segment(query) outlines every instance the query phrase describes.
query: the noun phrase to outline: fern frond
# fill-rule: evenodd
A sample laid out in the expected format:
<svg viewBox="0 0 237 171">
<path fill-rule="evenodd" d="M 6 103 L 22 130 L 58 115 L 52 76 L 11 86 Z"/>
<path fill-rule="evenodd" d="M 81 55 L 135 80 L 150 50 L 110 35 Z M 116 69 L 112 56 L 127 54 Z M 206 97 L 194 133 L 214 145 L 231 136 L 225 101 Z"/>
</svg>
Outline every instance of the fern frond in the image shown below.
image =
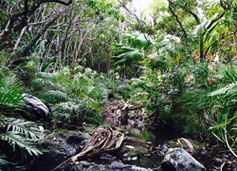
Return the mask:
<svg viewBox="0 0 237 171">
<path fill-rule="evenodd" d="M 30 155 L 37 155 L 42 154 L 41 150 L 37 147 L 37 144 L 41 137 L 41 133 L 40 131 L 33 122 L 27 121 L 20 119 L 10 118 L 2 116 L 0 118 L 0 141 L 4 141 L 7 142 L 12 148 L 14 152 L 17 146 L 18 147 L 24 151 L 25 151 Z"/>
<path fill-rule="evenodd" d="M 35 75 L 36 78 L 40 78 L 44 80 L 53 80 L 55 76 L 55 74 L 43 72 L 40 72 Z"/>
<path fill-rule="evenodd" d="M 13 88 L 7 89 L 7 90 L 2 87 L 0 89 L 0 104 L 12 104 L 14 105 L 19 104 L 24 102 L 22 101 L 23 99 L 22 95 L 19 93 L 19 89 L 15 88 Z"/>
<path fill-rule="evenodd" d="M 0 166 L 10 164 L 9 160 L 8 162 L 7 160 L 7 156 L 3 154 L 0 154 Z M 1 153 L 2 153 L 2 152 L 1 151 Z M 1 170 L 1 169 L 0 168 L 0 170 Z"/>
<path fill-rule="evenodd" d="M 38 155 L 42 154 L 42 151 L 36 146 L 34 142 L 31 142 L 31 139 L 26 138 L 19 133 L 20 132 L 9 131 L 5 133 L 0 133 L 0 140 L 5 141 L 12 147 L 13 151 L 15 151 L 17 146 L 21 149 L 26 151 L 30 156 L 34 155 L 38 156 Z"/>
<path fill-rule="evenodd" d="M 5 119 L 5 125 L 1 126 L 7 128 L 6 131 L 8 131 L 19 132 L 19 133 L 24 135 L 27 139 L 28 138 L 32 139 L 32 141 L 36 141 L 41 137 L 41 133 L 39 129 L 37 129 L 34 127 L 35 125 L 34 123 L 29 121 L 25 121 L 21 119 L 10 118 L 6 118 L 8 119 Z"/>
<path fill-rule="evenodd" d="M 66 101 L 67 99 L 67 94 L 64 93 L 60 91 L 52 90 L 50 90 L 46 92 L 41 95 L 40 98 L 45 100 L 47 102 L 52 102 L 50 103 L 55 102 L 59 102 Z"/>
<path fill-rule="evenodd" d="M 226 94 L 227 92 L 230 93 L 234 91 L 236 91 L 237 87 L 237 84 L 235 83 L 231 83 L 233 84 L 230 84 L 213 92 L 209 93 L 208 96 L 213 96 Z"/>
</svg>

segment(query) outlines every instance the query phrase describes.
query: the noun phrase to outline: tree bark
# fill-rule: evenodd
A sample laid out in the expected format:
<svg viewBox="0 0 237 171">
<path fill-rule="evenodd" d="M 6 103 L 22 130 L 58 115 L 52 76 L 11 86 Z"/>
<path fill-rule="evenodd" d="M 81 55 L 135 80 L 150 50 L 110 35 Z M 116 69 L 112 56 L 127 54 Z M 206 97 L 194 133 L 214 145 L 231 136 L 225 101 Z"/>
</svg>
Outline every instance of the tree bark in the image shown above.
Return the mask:
<svg viewBox="0 0 237 171">
<path fill-rule="evenodd" d="M 168 0 L 169 4 L 169 7 L 170 11 L 175 18 L 177 23 L 178 23 L 182 30 L 183 31 L 186 42 L 187 43 L 188 42 L 188 38 L 187 33 L 182 24 L 178 17 L 175 13 L 171 5 L 172 5 L 170 1 L 171 0 Z"/>
<path fill-rule="evenodd" d="M 64 11 L 61 11 L 55 15 L 50 21 L 50 22 L 45 25 L 40 31 L 37 35 L 27 46 L 20 55 L 19 57 L 22 57 L 27 56 L 29 52 L 32 47 L 39 39 L 50 26 L 60 17 L 63 12 Z"/>
<path fill-rule="evenodd" d="M 42 5 L 40 4 L 51 2 L 59 3 L 63 5 L 70 5 L 72 2 L 72 0 L 70 0 L 67 2 L 59 0 L 39 0 L 33 1 L 33 3 L 31 7 L 29 7 L 28 0 L 24 0 L 24 7 L 23 11 L 13 15 L 12 16 L 9 21 L 6 27 L 2 32 L 0 35 L 0 51 L 2 50 L 11 44 L 11 38 L 14 32 L 16 32 L 28 25 L 28 18 L 32 16 L 37 9 Z"/>
</svg>

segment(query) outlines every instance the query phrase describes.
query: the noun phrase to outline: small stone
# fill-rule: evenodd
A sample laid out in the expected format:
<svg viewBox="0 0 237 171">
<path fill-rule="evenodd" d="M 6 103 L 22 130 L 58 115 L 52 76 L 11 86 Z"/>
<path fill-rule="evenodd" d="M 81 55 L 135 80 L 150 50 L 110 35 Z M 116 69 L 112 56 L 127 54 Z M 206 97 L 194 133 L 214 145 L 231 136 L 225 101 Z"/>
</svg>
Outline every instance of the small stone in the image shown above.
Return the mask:
<svg viewBox="0 0 237 171">
<path fill-rule="evenodd" d="M 138 159 L 138 157 L 136 156 L 131 159 L 132 160 L 134 161 Z"/>
<path fill-rule="evenodd" d="M 127 157 L 128 155 L 128 153 L 123 154 L 124 157 Z"/>
<path fill-rule="evenodd" d="M 43 126 L 39 126 L 39 129 L 42 134 L 44 131 L 44 127 Z"/>
<path fill-rule="evenodd" d="M 109 154 L 103 154 L 100 158 L 100 159 L 110 161 L 112 161 L 116 159 L 116 157 Z"/>
<path fill-rule="evenodd" d="M 203 150 L 202 149 L 201 154 L 206 155 L 208 154 L 208 151 L 207 150 Z"/>
<path fill-rule="evenodd" d="M 150 157 L 152 155 L 149 153 L 144 154 L 145 157 Z"/>
<path fill-rule="evenodd" d="M 135 147 L 130 145 L 128 145 L 124 146 L 130 149 L 135 149 Z"/>
</svg>

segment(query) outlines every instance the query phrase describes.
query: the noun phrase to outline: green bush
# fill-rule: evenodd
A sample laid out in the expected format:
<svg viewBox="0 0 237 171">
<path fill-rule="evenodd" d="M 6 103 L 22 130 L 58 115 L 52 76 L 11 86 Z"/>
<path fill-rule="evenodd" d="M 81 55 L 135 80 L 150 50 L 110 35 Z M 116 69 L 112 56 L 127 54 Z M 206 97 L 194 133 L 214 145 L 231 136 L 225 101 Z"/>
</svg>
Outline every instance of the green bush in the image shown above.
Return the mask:
<svg viewBox="0 0 237 171">
<path fill-rule="evenodd" d="M 18 85 L 14 82 L 14 78 L 10 77 L 6 77 L 6 78 L 0 81 L 0 110 L 1 108 L 0 115 L 0 150 L 2 155 L 0 155 L 0 168 L 11 169 L 15 170 L 21 162 L 22 163 L 29 156 L 37 156 L 43 153 L 39 147 L 40 141 L 42 137 L 41 133 L 36 124 L 25 120 L 16 118 L 23 111 L 26 113 L 23 108 L 23 98 Z M 15 118 L 12 117 L 15 116 Z"/>
</svg>

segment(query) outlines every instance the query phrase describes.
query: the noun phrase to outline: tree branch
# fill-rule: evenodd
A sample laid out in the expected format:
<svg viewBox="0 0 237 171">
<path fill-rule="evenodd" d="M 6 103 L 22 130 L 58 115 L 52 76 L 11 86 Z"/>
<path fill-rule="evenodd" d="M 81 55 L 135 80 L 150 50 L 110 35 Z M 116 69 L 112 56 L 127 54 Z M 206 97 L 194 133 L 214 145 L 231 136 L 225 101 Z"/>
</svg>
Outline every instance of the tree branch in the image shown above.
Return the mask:
<svg viewBox="0 0 237 171">
<path fill-rule="evenodd" d="M 235 30 L 235 31 L 231 33 L 219 38 L 220 39 L 217 39 L 213 42 L 211 44 L 207 49 L 205 53 L 205 57 L 206 57 L 208 52 L 214 43 L 225 38 L 229 36 L 234 35 L 237 33 L 237 30 Z"/>
<path fill-rule="evenodd" d="M 169 4 L 169 8 L 172 14 L 173 15 L 180 26 L 184 34 L 184 36 L 186 40 L 186 42 L 188 38 L 187 33 L 184 28 L 178 17 L 173 10 L 171 6 L 171 4 L 170 0 L 168 0 Z"/>
<path fill-rule="evenodd" d="M 118 1 L 127 12 L 128 10 L 128 14 L 129 13 L 135 17 L 140 26 L 142 32 L 146 40 L 151 44 L 153 43 L 148 39 L 146 35 L 143 31 L 144 27 L 143 28 L 143 23 L 141 22 L 139 18 L 136 14 L 137 13 L 135 13 L 127 8 L 125 5 L 126 4 L 124 4 L 119 0 Z"/>
<path fill-rule="evenodd" d="M 194 17 L 197 23 L 197 24 L 201 24 L 199 17 L 196 15 L 198 14 L 196 14 L 190 10 L 188 12 Z"/>
<path fill-rule="evenodd" d="M 14 32 L 18 31 L 27 26 L 28 22 L 27 23 L 28 17 L 29 17 L 42 5 L 40 4 L 51 2 L 59 3 L 65 5 L 70 5 L 72 2 L 72 0 L 70 0 L 67 2 L 59 0 L 37 0 L 33 1 L 33 5 L 29 8 L 28 4 L 28 0 L 24 0 L 24 8 L 23 12 L 18 13 L 13 15 L 12 16 L 9 21 L 9 23 L 0 35 L 0 50 L 4 49 L 7 45 L 10 45 L 11 41 L 11 37 L 13 33 Z M 17 23 L 19 24 L 16 24 Z"/>
<path fill-rule="evenodd" d="M 227 10 L 230 10 L 233 2 L 233 0 L 230 1 L 227 5 L 228 6 L 224 6 L 223 1 L 224 0 L 220 0 L 220 3 L 222 7 L 224 10 L 221 14 L 211 21 L 208 25 L 206 29 L 208 30 L 213 24 L 223 17 Z"/>
<path fill-rule="evenodd" d="M 72 3 L 72 0 L 70 0 L 67 2 L 59 0 L 43 0 L 43 3 L 52 2 L 58 3 L 64 5 L 68 6 L 69 5 Z"/>
</svg>

